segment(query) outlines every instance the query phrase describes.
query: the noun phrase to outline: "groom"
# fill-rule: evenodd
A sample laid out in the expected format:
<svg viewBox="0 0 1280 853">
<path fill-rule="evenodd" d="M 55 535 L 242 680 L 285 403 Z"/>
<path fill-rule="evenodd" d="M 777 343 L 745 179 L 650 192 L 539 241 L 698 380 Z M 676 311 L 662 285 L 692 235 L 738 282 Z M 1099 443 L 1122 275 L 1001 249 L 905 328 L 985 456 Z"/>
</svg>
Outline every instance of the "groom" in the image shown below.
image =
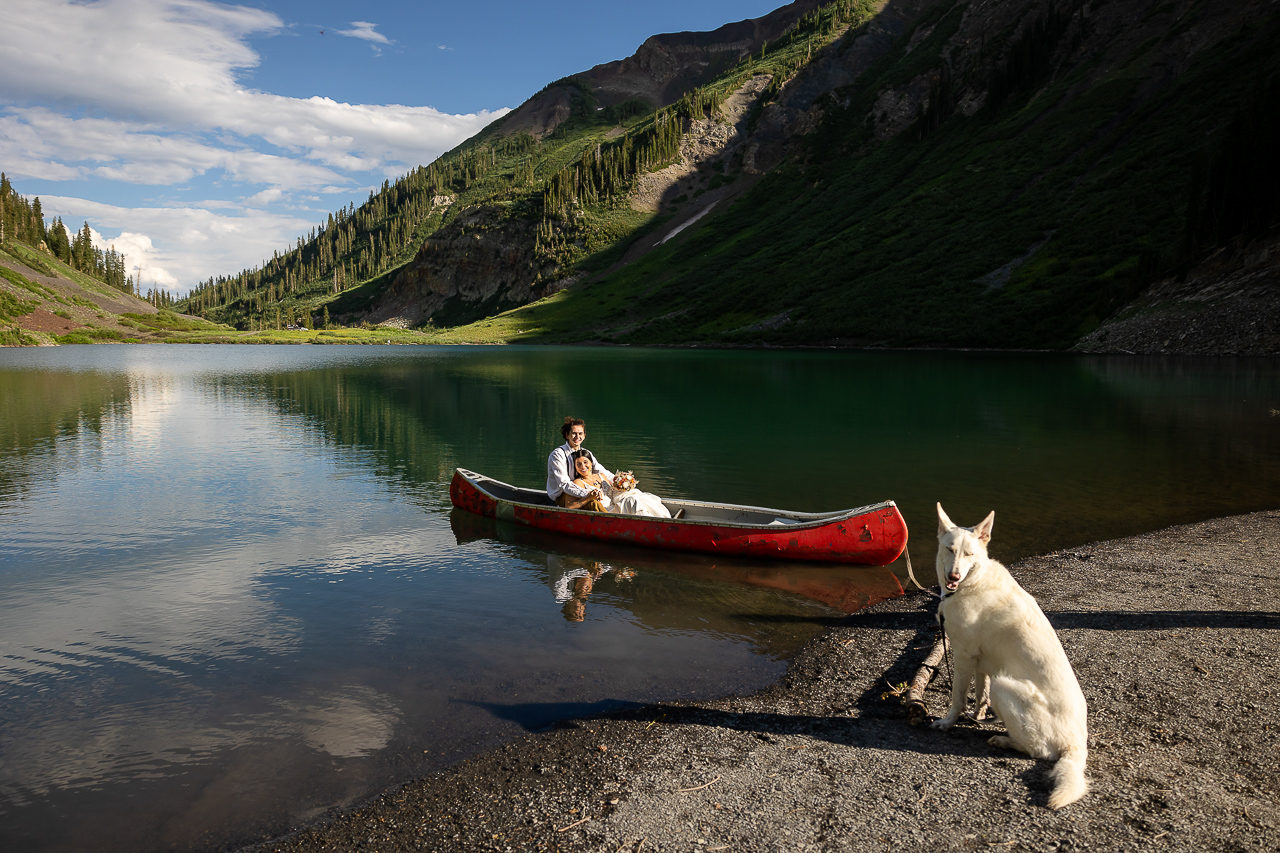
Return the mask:
<svg viewBox="0 0 1280 853">
<path fill-rule="evenodd" d="M 584 489 L 574 484 L 573 456 L 580 450 L 591 458 L 594 473 L 599 473 L 611 479 L 614 475 L 602 466 L 591 452 L 581 447 L 585 437 L 585 423 L 579 418 L 565 417 L 561 430 L 567 443 L 554 449 L 548 458 L 547 494 L 561 507 L 606 512 L 599 500 L 599 491 Z"/>
</svg>

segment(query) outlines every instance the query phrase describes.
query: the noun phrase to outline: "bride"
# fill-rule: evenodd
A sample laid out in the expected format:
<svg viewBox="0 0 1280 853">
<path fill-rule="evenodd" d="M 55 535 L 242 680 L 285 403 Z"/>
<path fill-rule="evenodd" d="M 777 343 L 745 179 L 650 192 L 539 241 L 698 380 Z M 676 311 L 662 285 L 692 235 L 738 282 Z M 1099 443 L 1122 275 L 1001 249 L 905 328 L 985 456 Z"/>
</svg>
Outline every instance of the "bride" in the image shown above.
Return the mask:
<svg viewBox="0 0 1280 853">
<path fill-rule="evenodd" d="M 659 496 L 638 490 L 634 476 L 629 472 L 619 472 L 611 481 L 599 474 L 592 471 L 592 460 L 585 453 L 576 457 L 574 461 L 576 476 L 574 483 L 582 488 L 597 491 L 601 503 L 608 512 L 629 515 L 670 518 L 671 514 L 663 504 Z"/>
</svg>

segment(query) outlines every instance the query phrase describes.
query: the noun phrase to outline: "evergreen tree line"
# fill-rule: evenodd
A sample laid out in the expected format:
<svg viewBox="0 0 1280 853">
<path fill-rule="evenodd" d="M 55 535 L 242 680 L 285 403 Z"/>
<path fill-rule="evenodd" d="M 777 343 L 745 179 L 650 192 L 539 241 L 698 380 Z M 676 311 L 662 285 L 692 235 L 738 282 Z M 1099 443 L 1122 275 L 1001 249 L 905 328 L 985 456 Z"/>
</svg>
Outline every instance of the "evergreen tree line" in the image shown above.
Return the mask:
<svg viewBox="0 0 1280 853">
<path fill-rule="evenodd" d="M 277 310 L 283 302 L 312 292 L 340 293 L 395 266 L 417 247 L 422 230 L 446 198 L 465 192 L 494 173 L 500 161 L 530 152 L 538 143 L 528 134 L 517 134 L 494 145 L 444 155 L 426 167 L 416 167 L 393 183 L 388 180 L 358 208 L 353 203 L 329 215 L 326 222 L 298 238 L 294 247 L 283 253 L 275 252 L 269 261 L 231 276 L 217 276 L 198 283 L 178 305 L 180 310 L 241 325 L 275 326 L 277 314 L 283 323 L 285 314 Z M 534 180 L 530 165 L 524 180 Z"/>
<path fill-rule="evenodd" d="M 543 224 L 538 228 L 539 252 L 561 237 L 548 220 L 570 217 L 572 207 L 614 200 L 629 191 L 636 176 L 674 160 L 687 122 L 714 114 L 726 97 L 754 74 L 765 72 L 789 76 L 816 48 L 826 43 L 848 24 L 863 20 L 875 12 L 872 0 L 837 0 L 807 14 L 773 45 L 763 47 L 759 56 L 744 57 L 733 75 L 713 88 L 694 90 L 638 128 L 607 144 L 591 146 L 558 170 L 548 162 L 547 142 L 522 133 L 446 153 L 429 165 L 417 167 L 393 183 L 387 181 L 358 208 L 353 204 L 328 216 L 328 221 L 297 240 L 296 245 L 259 266 L 230 276 L 211 277 L 195 286 L 178 309 L 239 326 L 273 326 L 285 320 L 281 308 L 307 294 L 340 293 L 405 261 L 439 217 L 442 198 L 468 194 L 470 204 L 478 199 L 518 201 L 533 195 Z M 605 111 L 608 117 L 635 117 L 643 107 L 630 102 Z M 569 130 L 563 126 L 550 138 L 557 140 Z M 803 44 L 808 52 L 800 57 L 798 47 Z M 577 82 L 571 78 L 549 86 Z"/>
<path fill-rule="evenodd" d="M 658 111 L 652 122 L 636 133 L 628 133 L 610 143 L 597 146 L 581 155 L 579 159 L 551 177 L 542 193 L 543 218 L 565 218 L 570 205 L 576 201 L 586 205 L 613 199 L 628 192 L 636 175 L 662 167 L 678 155 L 680 141 L 683 135 L 682 119 L 675 108 Z"/>
<path fill-rule="evenodd" d="M 16 192 L 5 174 L 0 172 L 0 242 L 19 241 L 48 252 L 54 257 L 76 270 L 98 279 L 112 287 L 130 294 L 135 293 L 135 282 L 127 273 L 125 256 L 111 248 L 104 250 L 94 246 L 91 231 L 86 221 L 79 231 L 70 235 L 59 216 L 46 224 L 39 198 L 35 197 L 30 201 Z"/>
<path fill-rule="evenodd" d="M 986 78 L 987 98 L 984 106 L 991 111 L 997 111 L 1014 96 L 1033 92 L 1052 77 L 1054 70 L 1054 57 L 1060 43 L 1071 26 L 1075 13 L 1061 11 L 1055 4 L 1031 21 L 1012 42 L 1002 60 L 997 62 Z M 920 140 L 934 133 L 956 112 L 958 91 L 972 86 L 981 72 L 973 68 L 963 71 L 958 86 L 949 64 L 944 62 L 930 88 L 929 102 L 907 134 L 908 138 Z M 1080 26 L 1076 28 L 1072 44 L 1065 53 L 1070 57 L 1083 37 L 1084 18 L 1080 18 Z M 954 9 L 947 14 L 963 14 L 963 9 Z"/>
<path fill-rule="evenodd" d="M 1239 238 L 1249 240 L 1263 235 L 1280 222 L 1280 77 L 1272 76 L 1269 81 L 1257 80 L 1245 102 L 1237 108 L 1216 146 L 1198 156 L 1192 175 L 1184 251 L 1188 257 Z"/>
<path fill-rule="evenodd" d="M 918 140 L 925 138 L 942 126 L 954 113 L 957 105 L 955 89 L 949 69 L 945 63 L 941 66 L 938 78 L 931 85 L 929 101 L 925 109 L 908 131 L 908 137 Z"/>
<path fill-rule="evenodd" d="M 155 289 L 149 288 L 143 298 L 152 305 L 159 309 L 172 309 L 178 300 L 173 297 L 171 293 L 165 290 Z"/>
<path fill-rule="evenodd" d="M 1074 13 L 1061 11 L 1056 5 L 1052 5 L 1033 21 L 1012 44 L 1004 61 L 997 66 L 989 78 L 986 106 L 996 111 L 1014 95 L 1034 91 L 1052 75 L 1054 52 L 1071 23 Z M 1076 41 L 1082 37 L 1081 31 L 1076 32 Z"/>
<path fill-rule="evenodd" d="M 627 195 L 638 175 L 661 168 L 678 157 L 680 142 L 690 122 L 714 116 L 726 99 L 756 73 L 769 72 L 773 78 L 765 95 L 766 102 L 776 95 L 783 83 L 812 58 L 813 51 L 826 45 L 847 26 L 867 19 L 875 10 L 870 0 L 838 0 L 807 13 L 772 46 L 777 61 L 770 62 L 770 45 L 762 45 L 759 57 L 743 57 L 731 75 L 717 85 L 692 89 L 670 107 L 657 111 L 652 121 L 608 144 L 593 147 L 549 179 L 542 195 L 543 225 L 539 230 L 539 240 L 553 232 L 545 223 L 548 218 L 565 218 L 573 202 L 589 205 Z M 801 43 L 806 47 L 803 54 L 793 49 Z"/>
</svg>

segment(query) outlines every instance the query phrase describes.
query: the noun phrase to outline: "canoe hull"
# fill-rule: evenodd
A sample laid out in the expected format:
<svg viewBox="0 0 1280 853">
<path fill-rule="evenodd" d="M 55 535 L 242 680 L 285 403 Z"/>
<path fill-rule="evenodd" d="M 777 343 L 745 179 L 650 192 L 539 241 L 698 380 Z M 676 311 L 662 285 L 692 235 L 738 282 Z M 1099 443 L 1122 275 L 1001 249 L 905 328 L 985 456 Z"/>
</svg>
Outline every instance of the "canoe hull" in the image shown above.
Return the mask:
<svg viewBox="0 0 1280 853">
<path fill-rule="evenodd" d="M 877 565 L 887 565 L 899 557 L 907 544 L 907 526 L 893 501 L 812 520 L 778 526 L 666 519 L 592 512 L 536 505 L 531 490 L 519 490 L 459 469 L 452 480 L 449 493 L 454 506 L 479 515 L 564 535 L 664 549 L 774 559 Z M 494 485 L 528 495 L 529 502 L 501 497 Z M 722 505 L 667 501 L 691 506 L 691 514 L 701 507 L 753 510 Z M 791 514 L 802 519 L 806 514 Z"/>
</svg>

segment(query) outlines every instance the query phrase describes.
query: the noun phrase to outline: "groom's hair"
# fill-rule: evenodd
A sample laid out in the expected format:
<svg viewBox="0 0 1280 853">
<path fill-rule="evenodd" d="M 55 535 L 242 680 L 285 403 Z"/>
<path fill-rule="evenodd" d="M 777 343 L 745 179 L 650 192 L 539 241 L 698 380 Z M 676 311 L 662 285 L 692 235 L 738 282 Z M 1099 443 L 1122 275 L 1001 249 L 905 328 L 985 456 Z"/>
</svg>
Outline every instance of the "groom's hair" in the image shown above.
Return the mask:
<svg viewBox="0 0 1280 853">
<path fill-rule="evenodd" d="M 561 430 L 563 437 L 567 440 L 572 428 L 575 426 L 583 426 L 585 429 L 585 423 L 583 419 L 570 417 L 565 417 Z"/>
</svg>

